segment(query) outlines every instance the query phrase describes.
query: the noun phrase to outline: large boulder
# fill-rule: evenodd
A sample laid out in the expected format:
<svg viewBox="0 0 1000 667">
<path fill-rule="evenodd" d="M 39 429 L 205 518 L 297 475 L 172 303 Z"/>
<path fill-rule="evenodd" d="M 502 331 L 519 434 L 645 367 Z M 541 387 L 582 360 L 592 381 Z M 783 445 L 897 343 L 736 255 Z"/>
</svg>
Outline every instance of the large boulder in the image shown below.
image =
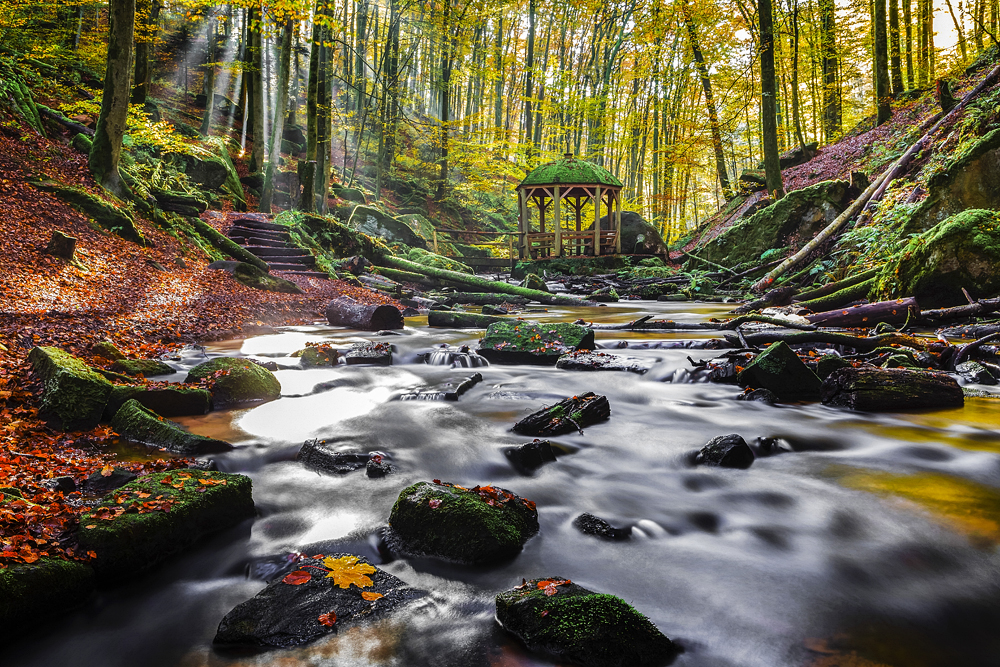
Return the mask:
<svg viewBox="0 0 1000 667">
<path fill-rule="evenodd" d="M 552 365 L 564 354 L 579 350 L 592 350 L 595 346 L 594 333 L 592 329 L 571 323 L 543 323 L 521 320 L 504 320 L 490 324 L 479 344 L 478 353 L 492 363 L 502 363 Z"/>
<path fill-rule="evenodd" d="M 279 382 L 272 372 L 247 359 L 228 357 L 219 357 L 198 365 L 190 370 L 184 382 L 193 383 L 209 379 L 215 407 L 220 407 L 268 401 L 276 399 L 280 396 L 281 387 Z"/>
<path fill-rule="evenodd" d="M 272 582 L 255 596 L 232 609 L 221 621 L 213 643 L 219 645 L 287 648 L 307 643 L 346 627 L 383 618 L 408 601 L 423 596 L 426 592 L 411 588 L 403 581 L 371 565 L 359 557 L 349 554 L 337 553 L 329 556 L 318 554 L 297 560 L 297 569 Z"/>
<path fill-rule="evenodd" d="M 428 249 L 433 249 L 431 245 L 433 241 L 435 226 L 428 218 L 419 213 L 410 213 L 401 215 L 395 218 L 410 227 L 413 232 L 428 242 Z M 447 255 L 460 255 L 453 243 L 450 242 L 447 235 L 440 235 L 437 240 L 438 246 L 437 253 Z"/>
<path fill-rule="evenodd" d="M 528 539 L 539 531 L 535 504 L 504 489 L 490 486 L 467 488 L 435 480 L 413 484 L 402 491 L 392 509 L 390 517 L 390 544 L 394 550 L 404 554 L 431 556 L 449 561 L 468 564 L 494 562 L 516 555 Z"/>
<path fill-rule="evenodd" d="M 111 425 L 114 430 L 128 440 L 165 449 L 184 456 L 193 456 L 231 450 L 233 446 L 226 442 L 208 437 L 197 435 L 184 430 L 177 424 L 166 419 L 141 405 L 138 401 L 132 399 L 125 402 L 112 419 Z"/>
<path fill-rule="evenodd" d="M 99 423 L 112 390 L 112 384 L 83 361 L 69 353 L 54 347 L 34 347 L 27 356 L 34 372 L 43 381 L 41 413 L 65 430 L 81 430 L 93 428 Z"/>
<path fill-rule="evenodd" d="M 428 251 L 422 248 L 412 248 L 405 257 L 410 261 L 430 267 L 470 274 L 474 274 L 474 269 L 456 259 L 448 257 Z"/>
<path fill-rule="evenodd" d="M 975 298 L 992 297 L 1000 294 L 1000 223 L 1000 211 L 973 209 L 956 214 L 911 240 L 904 250 L 883 269 L 880 282 L 885 294 L 893 296 L 914 296 L 923 308 L 930 308 L 966 304 L 963 287 Z"/>
<path fill-rule="evenodd" d="M 496 596 L 496 617 L 504 629 L 518 637 L 530 650 L 550 656 L 559 662 L 575 663 L 589 667 L 651 667 L 663 665 L 679 651 L 679 647 L 659 631 L 651 621 L 620 598 L 606 594 L 598 594 L 561 577 L 553 577 L 545 579 L 533 579 Z"/>
<path fill-rule="evenodd" d="M 426 244 L 407 224 L 398 220 L 393 217 L 374 208 L 364 205 L 358 205 L 352 212 L 349 225 L 355 229 L 370 236 L 377 236 L 382 238 L 389 244 L 400 243 L 413 247 L 425 248 Z"/>
<path fill-rule="evenodd" d="M 78 562 L 46 557 L 31 563 L 10 563 L 0 571 L 0 641 L 13 641 L 23 631 L 36 630 L 39 620 L 61 616 L 66 612 L 83 604 L 90 596 L 95 587 L 93 570 L 89 565 Z M 13 503 L 20 499 L 5 494 L 0 504 L 10 498 Z"/>
<path fill-rule="evenodd" d="M 203 158 L 190 155 L 185 155 L 181 158 L 185 172 L 190 179 L 207 190 L 217 190 L 226 182 L 229 176 L 229 167 L 222 158 L 213 156 Z"/>
<path fill-rule="evenodd" d="M 111 419 L 126 402 L 132 399 L 161 416 L 171 417 L 208 414 L 212 407 L 212 396 L 210 392 L 200 388 L 172 384 L 168 386 L 158 385 L 114 385 L 108 399 L 104 412 L 104 419 Z"/>
<path fill-rule="evenodd" d="M 700 257 L 713 262 L 732 267 L 744 262 L 757 262 L 766 250 L 788 246 L 798 248 L 810 240 L 842 211 L 846 204 L 849 184 L 845 181 L 824 181 L 803 189 L 788 193 L 785 197 L 748 217 L 743 218 L 694 252 Z"/>
<path fill-rule="evenodd" d="M 98 505 L 80 517 L 79 545 L 82 552 L 94 551 L 96 555 L 91 563 L 101 580 L 114 580 L 146 570 L 175 553 L 193 544 L 204 535 L 234 526 L 255 515 L 250 478 L 242 475 L 200 470 L 181 469 L 147 475 L 127 484 L 101 499 Z"/>
<path fill-rule="evenodd" d="M 667 253 L 667 248 L 657 227 L 643 218 L 640 214 L 632 211 L 622 211 L 621 216 L 621 248 L 623 253 L 630 254 L 651 254 L 662 255 Z M 608 215 L 604 215 L 600 222 L 602 230 L 614 230 L 614 224 Z M 593 229 L 592 222 L 587 229 Z"/>
<path fill-rule="evenodd" d="M 757 355 L 737 376 L 737 380 L 741 386 L 757 389 L 769 389 L 781 400 L 811 400 L 819 397 L 821 380 L 798 356 L 783 340 L 772 344 L 765 350 Z"/>
</svg>

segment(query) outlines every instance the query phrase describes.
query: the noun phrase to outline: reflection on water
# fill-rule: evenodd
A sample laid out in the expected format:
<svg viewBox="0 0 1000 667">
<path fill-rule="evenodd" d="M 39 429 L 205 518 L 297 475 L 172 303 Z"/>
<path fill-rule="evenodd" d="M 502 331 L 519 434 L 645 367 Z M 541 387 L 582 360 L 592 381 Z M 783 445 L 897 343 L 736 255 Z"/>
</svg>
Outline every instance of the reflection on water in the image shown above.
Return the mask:
<svg viewBox="0 0 1000 667">
<path fill-rule="evenodd" d="M 452 388 L 472 373 L 468 368 L 419 363 L 440 345 L 473 347 L 480 331 L 429 329 L 424 318 L 410 318 L 402 335 L 380 338 L 395 345 L 394 366 L 279 370 L 283 398 L 257 407 L 178 420 L 197 433 L 230 439 L 238 449 L 218 457 L 219 468 L 251 475 L 260 516 L 246 532 L 223 534 L 136 584 L 103 593 L 93 605 L 0 655 L 0 664 L 30 667 L 62 664 L 191 667 L 247 665 L 472 666 L 528 667 L 552 664 L 525 652 L 493 623 L 493 596 L 524 578 L 559 576 L 625 598 L 686 649 L 675 665 L 732 667 L 996 665 L 1000 602 L 996 546 L 1000 533 L 1000 461 L 994 402 L 970 400 L 963 410 L 905 415 L 858 415 L 813 404 L 777 406 L 735 401 L 736 386 L 685 383 L 693 358 L 711 358 L 710 350 L 627 349 L 652 368 L 648 374 L 571 372 L 542 367 L 491 365 L 476 369 L 484 379 L 455 402 L 390 400 L 396 396 Z M 395 560 L 380 567 L 431 594 L 406 612 L 376 626 L 348 629 L 306 648 L 248 656 L 216 653 L 209 642 L 227 610 L 260 590 L 262 581 L 242 577 L 251 561 L 321 542 L 380 561 L 373 534 L 384 523 L 402 487 L 432 477 L 466 485 L 494 483 L 537 502 L 541 531 L 514 561 L 487 568 L 457 567 L 431 561 Z M 611 421 L 554 440 L 560 457 L 529 476 L 520 476 L 504 457 L 504 448 L 529 440 L 511 433 L 510 425 L 533 410 L 587 390 L 609 396 Z M 359 451 L 389 451 L 398 473 L 374 480 L 361 472 L 330 476 L 307 470 L 293 458 L 302 441 L 313 436 Z M 624 301 L 606 308 L 555 308 L 528 315 L 544 321 L 628 321 L 645 314 L 690 322 L 724 314 L 727 306 Z M 208 354 L 245 354 L 297 365 L 285 356 L 319 340 L 341 346 L 370 337 L 362 332 L 315 325 L 208 348 Z M 692 468 L 689 455 L 714 436 L 737 432 L 753 445 L 758 438 L 779 438 L 783 453 L 759 458 L 749 470 Z M 633 540 L 609 543 L 579 533 L 571 524 L 584 511 L 633 529 Z M 690 340 L 691 334 L 600 332 L 598 340 Z"/>
</svg>

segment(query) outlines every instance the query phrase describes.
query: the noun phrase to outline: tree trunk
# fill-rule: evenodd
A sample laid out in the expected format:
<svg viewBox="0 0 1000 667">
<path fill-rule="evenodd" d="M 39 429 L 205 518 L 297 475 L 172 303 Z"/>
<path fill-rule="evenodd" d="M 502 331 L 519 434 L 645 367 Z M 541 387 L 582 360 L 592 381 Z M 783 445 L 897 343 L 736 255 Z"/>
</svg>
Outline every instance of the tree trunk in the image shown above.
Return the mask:
<svg viewBox="0 0 1000 667">
<path fill-rule="evenodd" d="M 903 20 L 905 29 L 906 75 L 906 89 L 913 89 L 914 85 L 913 43 L 911 5 L 911 0 L 902 0 L 903 14 Z"/>
<path fill-rule="evenodd" d="M 784 194 L 778 147 L 776 108 L 776 97 L 777 91 L 774 58 L 774 42 L 771 0 L 758 0 L 758 8 L 760 39 L 761 83 L 762 99 L 761 103 L 762 123 L 762 141 L 764 157 L 767 190 L 776 199 L 782 198 Z"/>
<path fill-rule="evenodd" d="M 250 34 L 251 38 L 250 51 L 251 64 L 250 68 L 248 94 L 250 98 L 249 103 L 252 111 L 250 132 L 253 140 L 249 164 L 249 172 L 254 173 L 259 172 L 263 166 L 266 139 L 264 131 L 264 94 L 262 29 L 261 25 L 262 17 L 260 6 L 256 4 L 250 9 Z"/>
<path fill-rule="evenodd" d="M 821 16 L 821 47 L 823 90 L 823 125 L 826 142 L 830 143 L 841 133 L 841 105 L 838 87 L 838 59 L 836 39 L 836 29 L 835 6 L 834 0 L 819 0 L 819 5 Z"/>
<path fill-rule="evenodd" d="M 799 88 L 799 35 L 798 5 L 797 1 L 793 3 L 792 14 L 792 50 L 791 97 L 792 113 L 796 140 L 800 148 L 804 149 L 806 142 L 803 135 L 800 117 Z"/>
<path fill-rule="evenodd" d="M 136 14 L 140 21 L 135 30 L 135 58 L 133 84 L 131 99 L 131 104 L 145 104 L 148 95 L 152 72 L 151 58 L 153 53 L 158 30 L 158 18 L 161 7 L 160 0 L 140 0 Z"/>
<path fill-rule="evenodd" d="M 289 86 L 292 44 L 293 20 L 288 17 L 283 28 L 282 35 L 278 76 L 278 86 L 272 126 L 272 134 L 271 143 L 259 206 L 261 212 L 270 213 L 274 189 L 274 173 L 280 158 L 282 137 L 284 128 Z"/>
<path fill-rule="evenodd" d="M 899 369 L 885 369 L 870 367 L 839 369 L 825 379 L 820 390 L 823 404 L 845 407 L 860 411 L 894 411 L 933 408 L 962 407 L 965 402 L 962 389 L 951 375 L 943 372 L 933 372 Z"/>
<path fill-rule="evenodd" d="M 897 96 L 904 91 L 901 69 L 899 13 L 899 0 L 889 0 L 888 11 L 890 71 L 891 86 L 893 97 Z"/>
<path fill-rule="evenodd" d="M 368 331 L 402 329 L 404 324 L 402 315 L 396 307 L 387 305 L 370 305 L 358 303 L 349 297 L 342 296 L 336 298 L 329 302 L 325 312 L 328 322 L 333 325 Z"/>
<path fill-rule="evenodd" d="M 199 131 L 204 136 L 209 136 L 214 108 L 215 75 L 217 54 L 217 41 L 216 37 L 217 21 L 211 17 L 207 19 L 206 40 L 206 57 L 203 92 L 206 98 L 205 110 L 202 123 Z"/>
<path fill-rule="evenodd" d="M 877 126 L 887 122 L 891 117 L 891 94 L 888 61 L 888 52 L 886 18 L 886 0 L 874 0 L 873 26 L 874 32 L 875 74 L 875 92 L 877 111 Z"/>
<path fill-rule="evenodd" d="M 319 22 L 313 19 L 306 101 L 306 158 L 301 168 L 300 177 L 302 188 L 301 210 L 308 211 L 315 210 L 314 189 L 317 153 L 317 96 L 319 69 L 321 28 Z M 314 16 L 320 16 L 322 9 L 321 4 L 322 0 L 317 0 Z"/>
<path fill-rule="evenodd" d="M 909 297 L 902 299 L 859 305 L 852 307 L 811 314 L 806 316 L 810 323 L 818 326 L 851 328 L 856 327 L 872 327 L 881 322 L 889 324 L 904 324 L 912 311 L 914 317 L 919 317 L 920 311 L 916 299 Z"/>
<path fill-rule="evenodd" d="M 528 17 L 528 33 L 525 62 L 524 113 L 525 141 L 527 145 L 527 155 L 529 166 L 531 162 L 533 135 L 533 120 L 532 105 L 534 64 L 535 29 L 536 7 L 536 0 L 529 0 Z"/>
<path fill-rule="evenodd" d="M 109 0 L 109 29 L 106 71 L 101 109 L 95 131 L 93 144 L 89 157 L 89 168 L 99 183 L 117 196 L 123 198 L 127 197 L 127 189 L 121 182 L 118 171 L 118 166 L 122 142 L 126 126 L 126 119 L 129 100 L 135 13 L 135 0 Z"/>
</svg>

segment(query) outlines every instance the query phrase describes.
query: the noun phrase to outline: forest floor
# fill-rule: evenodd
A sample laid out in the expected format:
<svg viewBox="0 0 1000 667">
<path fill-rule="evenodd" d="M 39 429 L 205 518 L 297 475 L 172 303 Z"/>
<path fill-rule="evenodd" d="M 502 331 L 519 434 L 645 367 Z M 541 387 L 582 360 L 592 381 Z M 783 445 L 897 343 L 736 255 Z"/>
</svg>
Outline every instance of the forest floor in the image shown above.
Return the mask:
<svg viewBox="0 0 1000 667">
<path fill-rule="evenodd" d="M 27 178 L 34 175 L 100 192 L 87 170 L 86 157 L 56 141 L 44 139 L 25 129 L 21 139 L 0 135 L 0 303 L 0 489 L 16 489 L 25 501 L 0 497 L 0 569 L 13 562 L 32 562 L 45 555 L 88 558 L 75 552 L 71 537 L 80 514 L 87 509 L 79 494 L 48 490 L 42 483 L 54 477 L 71 476 L 79 486 L 90 474 L 115 467 L 148 471 L 188 465 L 185 459 L 155 458 L 145 461 L 118 461 L 111 448 L 118 436 L 105 425 L 86 432 L 63 432 L 48 427 L 38 415 L 39 392 L 26 358 L 34 346 L 50 345 L 65 349 L 98 366 L 104 365 L 91 354 L 93 344 L 109 339 L 129 357 L 150 358 L 186 344 L 238 337 L 267 330 L 268 326 L 311 323 L 322 319 L 327 302 L 345 293 L 362 302 L 394 303 L 387 296 L 343 283 L 290 276 L 304 291 L 300 296 L 258 291 L 239 284 L 227 272 L 208 269 L 208 260 L 142 218 L 136 222 L 153 247 L 143 248 L 100 229 L 62 201 L 33 187 Z M 77 238 L 76 259 L 71 264 L 43 252 L 54 230 Z M 217 216 L 205 219 L 215 225 L 226 220 Z"/>
</svg>

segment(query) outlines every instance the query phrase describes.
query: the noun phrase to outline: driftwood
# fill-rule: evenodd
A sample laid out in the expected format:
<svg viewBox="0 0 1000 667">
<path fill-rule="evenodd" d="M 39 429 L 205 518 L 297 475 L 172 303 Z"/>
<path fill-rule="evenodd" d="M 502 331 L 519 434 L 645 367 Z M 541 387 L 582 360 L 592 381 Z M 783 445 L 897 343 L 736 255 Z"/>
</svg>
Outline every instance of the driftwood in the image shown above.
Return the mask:
<svg viewBox="0 0 1000 667">
<path fill-rule="evenodd" d="M 971 91 L 952 110 L 945 114 L 916 142 L 881 176 L 872 183 L 847 209 L 802 248 L 752 286 L 753 291 L 760 292 L 772 285 L 775 279 L 800 262 L 836 233 L 857 214 L 869 209 L 874 203 L 880 200 L 889 184 L 903 173 L 914 156 L 926 147 L 938 129 L 954 117 L 971 101 L 991 85 L 993 80 L 1000 74 L 999 64 Z"/>
<path fill-rule="evenodd" d="M 483 380 L 482 374 L 477 372 L 459 384 L 454 391 L 444 393 L 444 400 L 449 401 L 458 401 L 461 396 L 477 384 Z"/>
<path fill-rule="evenodd" d="M 431 310 L 428 314 L 428 326 L 433 327 L 463 329 L 486 329 L 492 323 L 509 319 L 504 317 L 449 311 Z"/>
<path fill-rule="evenodd" d="M 326 309 L 326 316 L 329 324 L 370 331 L 399 329 L 403 328 L 403 318 L 400 312 L 396 307 L 387 305 L 361 304 L 348 297 L 343 296 L 336 298 L 329 302 Z"/>
<path fill-rule="evenodd" d="M 1000 311 L 1000 298 L 994 298 L 980 300 L 966 305 L 947 308 L 929 310 L 921 312 L 921 320 L 934 323 L 945 320 L 977 317 L 995 312 Z"/>
<path fill-rule="evenodd" d="M 995 342 L 1000 340 L 1000 333 L 994 333 L 985 336 L 979 339 L 964 345 L 957 351 L 951 363 L 953 367 L 957 366 L 961 363 L 977 349 L 987 343 Z"/>
<path fill-rule="evenodd" d="M 884 369 L 873 367 L 851 367 L 837 370 L 825 379 L 821 388 L 821 399 L 824 404 L 839 406 L 861 411 L 896 411 L 914 409 L 960 407 L 965 403 L 962 389 L 951 375 L 941 372 L 918 371 L 902 369 Z"/>
<path fill-rule="evenodd" d="M 986 323 L 963 326 L 949 327 L 938 331 L 938 336 L 968 338 L 981 338 L 994 333 L 1000 333 L 1000 322 L 995 321 Z"/>
<path fill-rule="evenodd" d="M 819 344 L 837 345 L 851 348 L 863 352 L 871 351 L 879 347 L 898 345 L 918 350 L 924 350 L 927 344 L 919 338 L 899 333 L 889 333 L 873 336 L 861 336 L 843 332 L 829 331 L 784 331 L 776 329 L 744 334 L 745 343 L 759 348 L 782 340 L 790 345 Z M 733 347 L 741 348 L 746 345 L 734 334 L 726 334 L 725 338 Z"/>
<path fill-rule="evenodd" d="M 806 319 L 814 325 L 830 327 L 869 327 L 882 322 L 889 324 L 900 324 L 905 323 L 911 312 L 913 317 L 920 316 L 920 311 L 916 299 L 912 297 L 901 299 L 860 305 L 849 308 L 828 311 L 806 315 Z"/>
<path fill-rule="evenodd" d="M 588 392 L 582 395 L 568 398 L 554 405 L 531 414 L 515 424 L 512 430 L 521 434 L 535 436 L 543 436 L 556 435 L 578 431 L 582 432 L 583 427 L 607 420 L 610 416 L 610 406 L 607 397 Z"/>
</svg>

